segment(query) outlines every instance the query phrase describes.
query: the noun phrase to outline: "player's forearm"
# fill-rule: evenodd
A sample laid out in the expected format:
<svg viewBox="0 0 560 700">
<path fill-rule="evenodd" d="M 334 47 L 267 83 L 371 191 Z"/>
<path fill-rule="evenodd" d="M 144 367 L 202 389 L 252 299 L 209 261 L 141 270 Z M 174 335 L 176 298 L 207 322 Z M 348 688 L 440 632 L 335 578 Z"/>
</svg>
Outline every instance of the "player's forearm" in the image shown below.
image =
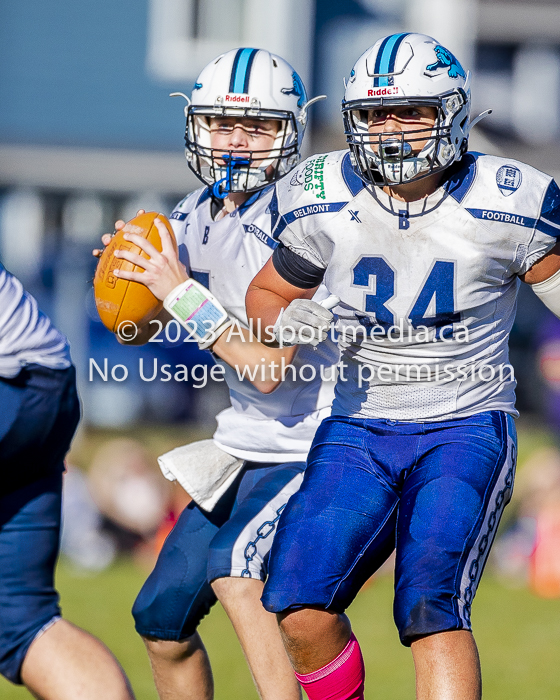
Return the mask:
<svg viewBox="0 0 560 700">
<path fill-rule="evenodd" d="M 228 364 L 237 370 L 247 378 L 255 377 L 251 382 L 261 393 L 271 393 L 281 381 L 280 368 L 290 363 L 295 353 L 295 347 L 273 348 L 258 342 L 249 330 L 240 328 L 236 325 L 222 334 L 212 347 L 213 352 Z"/>
<path fill-rule="evenodd" d="M 263 268 L 257 274 L 249 286 L 246 298 L 246 305 L 248 318 L 253 320 L 255 328 L 260 321 L 262 329 L 270 328 L 274 326 L 282 310 L 287 308 L 291 302 L 298 298 L 311 299 L 318 288 L 302 288 L 294 286 L 282 278 L 275 269 L 272 259 L 269 259 Z M 270 341 L 270 337 L 263 333 L 262 341 L 269 345 L 273 346 L 277 343 Z"/>
<path fill-rule="evenodd" d="M 246 306 L 248 318 L 253 320 L 254 328 L 259 322 L 261 328 L 273 327 L 282 309 L 286 309 L 291 301 L 270 290 L 251 285 L 246 296 Z M 262 341 L 267 344 L 274 344 L 274 338 L 263 334 Z"/>
</svg>

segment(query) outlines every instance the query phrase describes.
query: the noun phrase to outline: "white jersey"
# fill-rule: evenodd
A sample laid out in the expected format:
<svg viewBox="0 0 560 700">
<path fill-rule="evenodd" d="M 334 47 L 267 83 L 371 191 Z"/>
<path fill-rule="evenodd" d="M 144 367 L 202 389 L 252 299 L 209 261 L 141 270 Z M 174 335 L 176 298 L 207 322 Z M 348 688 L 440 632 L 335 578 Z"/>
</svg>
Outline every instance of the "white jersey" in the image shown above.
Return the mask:
<svg viewBox="0 0 560 700">
<path fill-rule="evenodd" d="M 372 195 L 354 172 L 348 152 L 342 151 L 310 158 L 276 186 L 280 217 L 274 232 L 285 247 L 278 250 L 274 259 L 297 254 L 317 269 L 329 291 L 342 299 L 336 309 L 343 358 L 332 414 L 406 421 L 440 421 L 491 410 L 502 410 L 514 415 L 514 375 L 508 363 L 508 337 L 514 318 L 519 277 L 554 246 L 560 231 L 560 191 L 551 178 L 523 163 L 470 152 L 452 169 L 443 185 L 425 200 L 407 203 L 390 198 L 378 187 Z"/>
<path fill-rule="evenodd" d="M 21 282 L 0 265 L 0 377 L 12 378 L 18 375 L 22 367 L 33 363 L 54 369 L 68 368 L 71 364 L 68 341 L 52 324 L 48 317 L 38 309 L 36 300 L 24 290 Z"/>
<path fill-rule="evenodd" d="M 232 405 L 217 416 L 218 428 L 213 438 L 221 448 L 234 456 L 255 461 L 274 462 L 301 460 L 306 458 L 315 432 L 322 419 L 329 414 L 334 393 L 335 375 L 332 368 L 338 361 L 339 354 L 335 343 L 327 341 L 315 349 L 299 347 L 291 364 L 296 368 L 297 380 L 293 381 L 293 372 L 288 369 L 285 380 L 270 394 L 264 396 L 247 380 L 241 380 L 236 370 L 217 358 L 217 362 L 223 365 Z M 245 297 L 249 285 L 279 244 L 270 233 L 276 218 L 269 206 L 274 190 L 270 187 L 255 194 L 242 207 L 216 221 L 212 217 L 212 202 L 208 188 L 202 188 L 192 193 L 177 206 L 170 218 L 177 240 L 180 258 L 191 275 L 214 294 L 232 317 L 238 320 L 242 327 L 249 328 L 245 307 Z M 303 365 L 311 365 L 315 370 L 315 378 L 308 382 L 301 379 L 300 370 Z M 304 368 L 303 377 L 310 378 L 313 373 L 311 368 Z"/>
</svg>

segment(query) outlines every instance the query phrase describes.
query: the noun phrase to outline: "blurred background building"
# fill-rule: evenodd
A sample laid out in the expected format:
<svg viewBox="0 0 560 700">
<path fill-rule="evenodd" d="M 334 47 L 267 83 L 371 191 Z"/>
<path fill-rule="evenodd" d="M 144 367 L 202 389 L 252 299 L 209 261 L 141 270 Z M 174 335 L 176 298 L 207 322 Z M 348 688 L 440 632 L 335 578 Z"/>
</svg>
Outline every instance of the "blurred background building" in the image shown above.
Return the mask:
<svg viewBox="0 0 560 700">
<path fill-rule="evenodd" d="M 90 286 L 95 264 L 90 251 L 117 218 L 130 218 L 139 207 L 169 213 L 174 203 L 199 185 L 183 158 L 184 103 L 167 97 L 172 90 L 189 93 L 197 73 L 215 55 L 241 45 L 264 47 L 287 58 L 302 75 L 312 95 L 327 93 L 328 100 L 315 106 L 305 153 L 345 147 L 339 110 L 344 79 L 358 55 L 382 35 L 395 31 L 420 31 L 436 36 L 473 70 L 474 112 L 495 109 L 472 138 L 472 148 L 523 160 L 558 178 L 560 171 L 560 3 L 556 0 L 276 0 L 98 0 L 94 3 L 77 3 L 70 0 L 24 0 L 1 4 L 0 20 L 0 261 L 19 277 L 68 336 L 79 372 L 86 420 L 90 425 L 126 425 L 142 420 L 208 422 L 225 399 L 223 385 L 194 390 L 192 382 L 144 381 L 131 371 L 126 381 L 104 380 L 96 370 L 89 376 L 90 360 L 134 367 L 141 356 L 148 363 L 208 364 L 209 359 L 190 344 L 158 342 L 141 349 L 122 348 L 97 319 Z M 523 289 L 512 344 L 512 355 L 520 385 L 520 409 L 543 414 L 544 397 L 558 388 L 560 331 L 530 291 Z M 547 343 L 546 366 L 557 379 L 544 381 L 536 360 L 537 342 Z M 548 400 L 549 413 L 560 412 L 560 401 Z"/>
</svg>

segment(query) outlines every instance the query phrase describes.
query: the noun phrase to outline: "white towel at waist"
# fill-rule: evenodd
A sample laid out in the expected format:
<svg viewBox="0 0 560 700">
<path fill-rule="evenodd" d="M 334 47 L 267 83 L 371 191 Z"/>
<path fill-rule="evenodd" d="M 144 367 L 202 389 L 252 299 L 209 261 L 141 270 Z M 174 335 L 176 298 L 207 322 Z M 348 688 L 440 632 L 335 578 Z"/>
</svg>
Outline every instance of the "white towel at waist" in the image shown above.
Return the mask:
<svg viewBox="0 0 560 700">
<path fill-rule="evenodd" d="M 170 481 L 177 481 L 200 507 L 206 511 L 211 511 L 222 496 L 233 482 L 244 464 L 244 460 L 232 456 L 217 447 L 212 439 L 207 439 L 179 447 L 159 457 L 158 462 L 163 475 Z"/>
</svg>

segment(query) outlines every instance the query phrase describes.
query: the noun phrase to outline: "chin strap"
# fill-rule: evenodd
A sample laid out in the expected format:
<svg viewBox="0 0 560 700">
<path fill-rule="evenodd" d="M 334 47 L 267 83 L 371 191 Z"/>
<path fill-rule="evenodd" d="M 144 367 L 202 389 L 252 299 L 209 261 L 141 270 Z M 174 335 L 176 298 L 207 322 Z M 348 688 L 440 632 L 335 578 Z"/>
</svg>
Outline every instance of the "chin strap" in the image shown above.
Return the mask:
<svg viewBox="0 0 560 700">
<path fill-rule="evenodd" d="M 224 160 L 226 169 L 226 176 L 213 184 L 212 191 L 213 196 L 219 199 L 224 199 L 230 192 L 234 173 L 244 168 L 249 168 L 251 160 L 245 158 L 235 157 L 228 154 L 224 154 L 220 157 Z"/>
</svg>

